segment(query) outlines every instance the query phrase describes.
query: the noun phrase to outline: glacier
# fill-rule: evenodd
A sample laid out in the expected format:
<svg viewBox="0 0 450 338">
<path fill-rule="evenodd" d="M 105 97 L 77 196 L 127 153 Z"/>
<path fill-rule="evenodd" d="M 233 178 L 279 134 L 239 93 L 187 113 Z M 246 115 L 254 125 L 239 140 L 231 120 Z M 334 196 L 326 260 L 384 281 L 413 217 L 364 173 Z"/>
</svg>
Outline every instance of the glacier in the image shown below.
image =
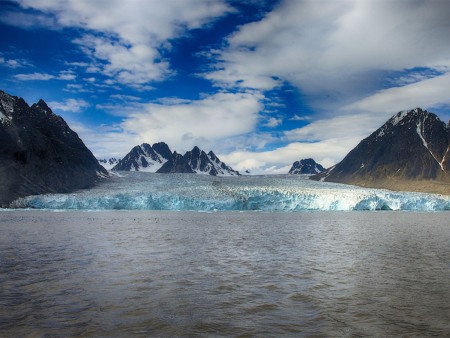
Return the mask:
<svg viewBox="0 0 450 338">
<path fill-rule="evenodd" d="M 284 175 L 219 177 L 191 174 L 160 174 L 140 172 L 122 172 L 109 179 L 105 180 L 94 188 L 67 194 L 52 194 L 29 196 L 15 200 L 10 207 L 17 208 L 63 210 L 142 210 L 217 211 L 233 210 L 240 211 L 252 210 L 267 211 L 308 211 L 319 210 L 342 211 L 365 210 L 438 211 L 450 210 L 450 196 L 408 192 L 399 192 L 377 189 L 371 189 L 334 183 L 312 181 L 305 175 Z"/>
</svg>

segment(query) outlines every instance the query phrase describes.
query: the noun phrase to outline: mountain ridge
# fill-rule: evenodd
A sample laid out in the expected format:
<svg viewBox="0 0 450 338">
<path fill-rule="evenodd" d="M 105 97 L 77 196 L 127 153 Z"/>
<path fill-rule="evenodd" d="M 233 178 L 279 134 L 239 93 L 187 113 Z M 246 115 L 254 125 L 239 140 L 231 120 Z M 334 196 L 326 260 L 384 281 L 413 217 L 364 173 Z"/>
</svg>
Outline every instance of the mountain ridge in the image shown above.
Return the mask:
<svg viewBox="0 0 450 338">
<path fill-rule="evenodd" d="M 196 146 L 192 150 L 188 151 L 183 155 L 174 151 L 173 154 L 168 145 L 163 142 L 159 142 L 151 146 L 146 143 L 133 147 L 130 152 L 111 169 L 113 171 L 142 171 L 158 173 L 190 173 L 207 174 L 215 176 L 230 175 L 241 175 L 229 166 L 224 163 L 211 151 L 207 153 Z"/>
</svg>

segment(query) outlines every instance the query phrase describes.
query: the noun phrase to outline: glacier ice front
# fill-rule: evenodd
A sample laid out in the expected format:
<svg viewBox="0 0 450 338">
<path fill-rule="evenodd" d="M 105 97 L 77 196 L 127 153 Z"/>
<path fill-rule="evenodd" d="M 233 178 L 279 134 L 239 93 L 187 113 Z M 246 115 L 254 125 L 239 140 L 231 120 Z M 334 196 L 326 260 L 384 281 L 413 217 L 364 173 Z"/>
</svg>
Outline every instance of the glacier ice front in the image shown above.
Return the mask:
<svg viewBox="0 0 450 338">
<path fill-rule="evenodd" d="M 312 181 L 301 175 L 222 177 L 188 174 L 160 174 L 133 172 L 127 172 L 104 182 L 93 189 L 85 190 L 70 194 L 54 194 L 30 196 L 16 200 L 11 207 L 20 208 L 50 209 L 115 210 L 187 210 L 202 211 L 225 210 L 297 211 L 318 210 L 394 210 L 433 211 L 450 210 L 450 196 L 418 193 L 396 192 L 386 190 L 370 189 L 332 183 Z"/>
</svg>

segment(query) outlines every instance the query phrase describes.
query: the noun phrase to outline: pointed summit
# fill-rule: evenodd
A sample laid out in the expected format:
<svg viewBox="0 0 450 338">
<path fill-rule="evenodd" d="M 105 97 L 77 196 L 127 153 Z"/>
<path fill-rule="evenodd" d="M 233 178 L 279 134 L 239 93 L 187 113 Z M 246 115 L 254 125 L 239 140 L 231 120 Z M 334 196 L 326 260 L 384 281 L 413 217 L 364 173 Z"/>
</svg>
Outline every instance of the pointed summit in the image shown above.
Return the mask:
<svg viewBox="0 0 450 338">
<path fill-rule="evenodd" d="M 325 169 L 320 164 L 316 163 L 314 159 L 310 158 L 306 159 L 303 159 L 299 161 L 294 162 L 290 170 L 289 169 L 289 174 L 304 174 L 308 175 L 317 174 L 323 172 Z"/>
<path fill-rule="evenodd" d="M 30 107 L 34 110 L 37 110 L 45 112 L 47 114 L 51 113 L 53 114 L 52 110 L 50 108 L 47 104 L 43 99 L 41 99 L 36 103 L 34 104 Z"/>
<path fill-rule="evenodd" d="M 354 184 L 363 186 L 381 188 L 449 193 L 450 189 L 450 128 L 434 114 L 417 108 L 412 110 L 399 112 L 392 117 L 382 126 L 361 142 L 339 163 L 315 178 L 333 182 Z"/>
<path fill-rule="evenodd" d="M 130 152 L 111 169 L 113 171 L 134 171 L 155 172 L 159 170 L 173 155 L 167 144 L 160 142 L 161 143 L 156 143 L 152 146 L 146 143 L 133 147 Z"/>
</svg>

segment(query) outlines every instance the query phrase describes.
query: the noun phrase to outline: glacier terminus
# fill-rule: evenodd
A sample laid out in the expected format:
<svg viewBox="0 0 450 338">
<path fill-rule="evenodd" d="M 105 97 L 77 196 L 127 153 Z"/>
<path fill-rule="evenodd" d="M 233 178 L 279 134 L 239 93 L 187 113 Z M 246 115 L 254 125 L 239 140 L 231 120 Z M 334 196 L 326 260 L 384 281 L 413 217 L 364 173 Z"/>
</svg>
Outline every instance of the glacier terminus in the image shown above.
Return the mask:
<svg viewBox="0 0 450 338">
<path fill-rule="evenodd" d="M 409 192 L 398 192 L 386 190 L 365 188 L 335 183 L 314 181 L 309 179 L 307 175 L 285 175 L 218 177 L 207 175 L 185 174 L 162 174 L 139 172 L 120 172 L 113 177 L 90 189 L 67 194 L 49 194 L 24 197 L 14 201 L 11 207 L 20 208 L 63 210 L 128 210 L 223 211 L 229 210 L 240 211 L 306 211 L 321 210 L 342 211 L 365 210 L 437 211 L 450 210 L 450 196 Z"/>
</svg>

